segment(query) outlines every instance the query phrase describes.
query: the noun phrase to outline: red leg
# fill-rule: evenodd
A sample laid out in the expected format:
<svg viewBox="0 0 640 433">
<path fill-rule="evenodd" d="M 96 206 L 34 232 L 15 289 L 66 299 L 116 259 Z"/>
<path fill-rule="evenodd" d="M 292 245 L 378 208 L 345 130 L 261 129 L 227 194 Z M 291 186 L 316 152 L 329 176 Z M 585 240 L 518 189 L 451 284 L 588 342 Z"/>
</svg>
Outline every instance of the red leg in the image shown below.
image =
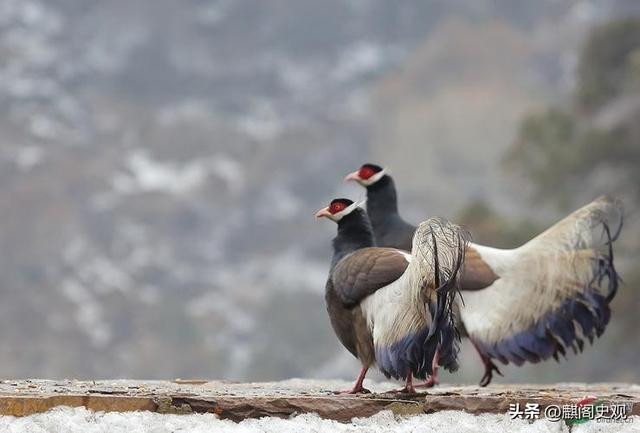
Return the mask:
<svg viewBox="0 0 640 433">
<path fill-rule="evenodd" d="M 338 391 L 333 393 L 338 394 L 351 394 L 366 393 L 370 393 L 370 391 L 363 387 L 363 382 L 365 378 L 368 368 L 363 366 L 361 369 L 355 384 L 351 390 L 347 391 Z"/>
<path fill-rule="evenodd" d="M 407 393 L 412 394 L 416 393 L 415 389 L 412 383 L 412 375 L 410 372 L 407 377 L 407 378 L 404 390 L 406 394 Z"/>
<path fill-rule="evenodd" d="M 439 383 L 438 380 L 438 370 L 440 357 L 439 353 L 440 351 L 440 347 L 438 347 L 434 355 L 432 362 L 432 373 L 427 379 L 424 383 L 415 386 L 422 388 L 422 387 L 426 388 L 430 388 Z"/>
<path fill-rule="evenodd" d="M 414 394 L 416 393 L 415 389 L 412 382 L 413 375 L 410 372 L 407 377 L 405 387 L 401 389 L 397 390 L 391 391 L 393 393 Z"/>
<path fill-rule="evenodd" d="M 503 376 L 503 375 L 497 366 L 492 361 L 488 356 L 481 352 L 475 342 L 470 338 L 471 342 L 478 353 L 482 361 L 485 368 L 485 372 L 479 383 L 479 387 L 485 387 L 491 383 L 493 376 L 494 370 L 498 375 Z"/>
</svg>

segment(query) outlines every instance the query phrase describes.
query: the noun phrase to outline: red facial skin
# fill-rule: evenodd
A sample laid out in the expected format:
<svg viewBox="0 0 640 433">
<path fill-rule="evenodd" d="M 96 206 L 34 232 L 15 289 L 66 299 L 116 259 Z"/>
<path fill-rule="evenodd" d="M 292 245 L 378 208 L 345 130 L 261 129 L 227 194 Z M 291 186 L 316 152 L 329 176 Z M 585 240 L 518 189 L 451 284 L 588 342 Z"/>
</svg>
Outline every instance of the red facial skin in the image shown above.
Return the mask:
<svg viewBox="0 0 640 433">
<path fill-rule="evenodd" d="M 333 215 L 347 208 L 346 204 L 345 204 L 341 202 L 336 202 L 332 204 L 331 204 L 329 208 L 329 212 Z"/>
<path fill-rule="evenodd" d="M 355 181 L 362 182 L 368 180 L 375 175 L 381 171 L 373 167 L 367 165 L 363 165 L 359 170 L 348 174 L 344 179 L 346 182 L 351 181 Z"/>
<path fill-rule="evenodd" d="M 363 180 L 367 180 L 377 173 L 370 167 L 363 167 L 359 170 L 358 174 L 359 178 Z"/>
<path fill-rule="evenodd" d="M 342 211 L 348 207 L 348 204 L 338 201 L 332 203 L 327 207 L 321 209 L 315 214 L 315 218 L 330 217 Z"/>
</svg>

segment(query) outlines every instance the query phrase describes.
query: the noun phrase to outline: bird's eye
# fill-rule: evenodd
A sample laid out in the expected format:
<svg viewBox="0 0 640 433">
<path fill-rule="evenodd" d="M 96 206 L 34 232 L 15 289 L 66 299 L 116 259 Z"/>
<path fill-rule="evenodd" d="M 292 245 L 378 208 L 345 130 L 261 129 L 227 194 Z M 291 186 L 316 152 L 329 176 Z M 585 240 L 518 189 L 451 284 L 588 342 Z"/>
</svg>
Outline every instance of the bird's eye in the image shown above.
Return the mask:
<svg viewBox="0 0 640 433">
<path fill-rule="evenodd" d="M 345 209 L 346 207 L 347 206 L 343 203 L 341 202 L 332 203 L 329 210 L 331 214 L 335 214 Z"/>
<path fill-rule="evenodd" d="M 367 180 L 372 177 L 375 173 L 375 172 L 372 168 L 368 167 L 364 167 L 360 169 L 359 173 L 359 177 L 364 180 Z"/>
</svg>

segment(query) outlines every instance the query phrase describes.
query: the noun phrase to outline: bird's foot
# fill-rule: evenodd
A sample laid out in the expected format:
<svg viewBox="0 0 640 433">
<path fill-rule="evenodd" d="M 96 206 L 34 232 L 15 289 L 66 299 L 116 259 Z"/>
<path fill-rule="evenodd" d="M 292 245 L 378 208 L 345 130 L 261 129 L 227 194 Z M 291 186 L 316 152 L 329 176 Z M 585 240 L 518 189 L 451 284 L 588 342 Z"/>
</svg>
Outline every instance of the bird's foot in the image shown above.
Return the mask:
<svg viewBox="0 0 640 433">
<path fill-rule="evenodd" d="M 400 389 L 396 389 L 389 391 L 388 392 L 388 393 L 393 394 L 416 394 L 417 392 L 414 386 L 410 385 L 404 387 Z"/>
<path fill-rule="evenodd" d="M 362 386 L 369 367 L 365 366 L 364 365 L 361 369 L 357 379 L 352 389 L 347 391 L 335 391 L 334 394 L 343 395 L 368 394 L 372 392 Z"/>
<path fill-rule="evenodd" d="M 337 395 L 348 395 L 365 394 L 369 394 L 372 392 L 371 391 L 361 386 L 359 387 L 354 387 L 353 389 L 345 391 L 334 391 L 333 393 Z"/>
<path fill-rule="evenodd" d="M 430 375 L 424 382 L 415 386 L 417 388 L 431 388 L 439 384 L 439 381 L 437 375 Z"/>
<path fill-rule="evenodd" d="M 485 368 L 485 372 L 479 383 L 479 387 L 485 387 L 490 384 L 493 378 L 493 372 L 495 371 L 498 375 L 503 376 L 502 372 L 499 369 L 489 356 L 484 353 L 479 347 L 474 340 L 470 337 L 469 339 L 478 353 Z"/>
<path fill-rule="evenodd" d="M 503 376 L 502 372 L 498 368 L 495 363 L 493 363 L 490 358 L 483 359 L 485 367 L 485 372 L 479 384 L 480 387 L 485 387 L 491 383 L 493 375 L 494 370 L 498 375 Z"/>
<path fill-rule="evenodd" d="M 437 349 L 434 355 L 432 362 L 432 373 L 428 377 L 423 383 L 416 386 L 416 387 L 431 388 L 439 383 L 438 378 L 438 373 L 440 357 L 440 345 L 438 345 Z"/>
<path fill-rule="evenodd" d="M 413 385 L 412 380 L 412 376 L 410 373 L 407 378 L 406 383 L 404 388 L 398 390 L 394 390 L 390 391 L 390 393 L 405 394 L 416 394 L 416 391 Z"/>
<path fill-rule="evenodd" d="M 417 393 L 414 386 L 406 386 L 401 389 L 398 389 L 390 391 L 390 393 L 395 394 L 415 394 Z"/>
</svg>

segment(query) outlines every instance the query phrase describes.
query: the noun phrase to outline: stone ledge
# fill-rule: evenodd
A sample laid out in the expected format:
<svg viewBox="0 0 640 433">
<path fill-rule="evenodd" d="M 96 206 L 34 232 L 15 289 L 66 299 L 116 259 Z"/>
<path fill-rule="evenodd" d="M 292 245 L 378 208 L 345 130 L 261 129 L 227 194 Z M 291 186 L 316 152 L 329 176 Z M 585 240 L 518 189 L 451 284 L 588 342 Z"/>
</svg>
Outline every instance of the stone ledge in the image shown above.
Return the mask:
<svg viewBox="0 0 640 433">
<path fill-rule="evenodd" d="M 143 381 L 121 380 L 110 381 L 42 380 L 0 380 L 0 415 L 25 416 L 46 411 L 57 406 L 83 406 L 90 410 L 112 412 L 149 411 L 161 413 L 214 413 L 225 419 L 237 421 L 265 416 L 288 417 L 292 415 L 313 412 L 329 420 L 348 421 L 355 417 L 367 417 L 383 410 L 390 410 L 397 414 L 419 414 L 447 410 L 461 410 L 472 414 L 489 413 L 507 413 L 510 403 L 539 403 L 542 408 L 552 404 L 574 404 L 586 396 L 593 395 L 607 403 L 633 402 L 632 415 L 640 415 L 640 385 L 616 384 L 493 385 L 486 388 L 474 386 L 443 386 L 415 395 L 394 394 L 385 391 L 394 388 L 392 384 L 367 384 L 373 394 L 353 396 L 335 395 L 329 390 L 349 388 L 348 382 L 293 379 L 281 382 L 237 383 L 218 381 Z"/>
</svg>

